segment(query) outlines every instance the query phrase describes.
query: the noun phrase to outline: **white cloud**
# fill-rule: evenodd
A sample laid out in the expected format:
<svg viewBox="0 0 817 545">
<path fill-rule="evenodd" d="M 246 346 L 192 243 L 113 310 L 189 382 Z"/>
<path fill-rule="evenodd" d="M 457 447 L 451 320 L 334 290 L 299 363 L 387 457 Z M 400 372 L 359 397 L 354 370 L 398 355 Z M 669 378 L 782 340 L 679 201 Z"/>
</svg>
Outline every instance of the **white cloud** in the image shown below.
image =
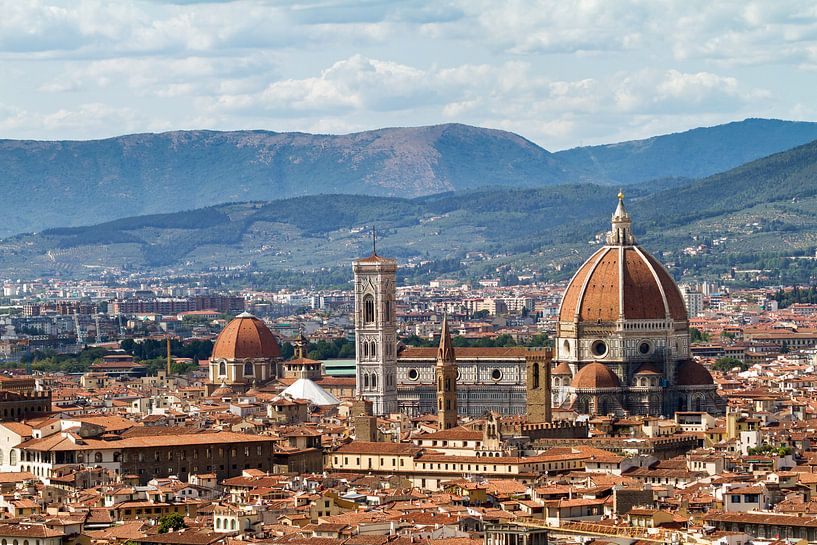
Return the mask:
<svg viewBox="0 0 817 545">
<path fill-rule="evenodd" d="M 348 131 L 392 125 L 412 125 L 454 121 L 508 128 L 551 148 L 640 136 L 663 127 L 674 130 L 753 115 L 817 117 L 809 105 L 817 71 L 817 5 L 804 1 L 781 3 L 746 0 L 657 2 L 590 0 L 512 0 L 366 1 L 353 3 L 340 0 L 200 2 L 184 0 L 173 2 L 82 0 L 0 0 L 0 76 L 14 84 L 0 86 L 0 101 L 12 109 L 2 113 L 5 136 L 104 135 L 159 128 L 267 128 L 275 130 Z"/>
</svg>

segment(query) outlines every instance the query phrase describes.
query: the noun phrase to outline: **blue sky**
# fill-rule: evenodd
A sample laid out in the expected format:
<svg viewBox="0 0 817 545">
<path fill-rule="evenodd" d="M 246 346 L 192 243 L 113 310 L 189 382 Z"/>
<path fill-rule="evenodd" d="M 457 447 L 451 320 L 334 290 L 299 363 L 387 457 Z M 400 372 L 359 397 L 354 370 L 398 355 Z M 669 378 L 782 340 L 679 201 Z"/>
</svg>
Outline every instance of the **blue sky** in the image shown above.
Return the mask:
<svg viewBox="0 0 817 545">
<path fill-rule="evenodd" d="M 514 131 L 551 150 L 637 138 L 751 117 L 817 120 L 817 4 L 813 2 L 693 1 L 467 1 L 255 2 L 169 2 L 0 0 L 0 138 L 87 139 L 136 132 L 207 128 L 343 133 L 382 127 L 459 122 Z"/>
</svg>

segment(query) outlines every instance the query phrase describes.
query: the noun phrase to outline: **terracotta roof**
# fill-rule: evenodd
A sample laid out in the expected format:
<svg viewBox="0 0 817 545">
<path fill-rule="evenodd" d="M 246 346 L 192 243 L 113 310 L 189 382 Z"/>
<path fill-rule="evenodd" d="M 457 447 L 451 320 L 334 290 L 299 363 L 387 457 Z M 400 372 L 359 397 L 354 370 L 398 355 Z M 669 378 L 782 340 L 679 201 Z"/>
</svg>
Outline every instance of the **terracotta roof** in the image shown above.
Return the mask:
<svg viewBox="0 0 817 545">
<path fill-rule="evenodd" d="M 356 260 L 356 263 L 392 263 L 396 264 L 396 260 L 380 256 L 373 252 L 370 256 Z"/>
<path fill-rule="evenodd" d="M 161 434 L 145 436 L 138 436 L 128 437 L 113 441 L 108 441 L 96 439 L 84 439 L 78 444 L 61 432 L 42 439 L 33 439 L 20 444 L 18 448 L 36 451 L 68 451 L 116 449 L 198 445 L 261 442 L 272 442 L 278 440 L 272 437 L 252 435 L 230 432 L 219 432 L 215 433 L 207 433 L 167 435 Z"/>
<path fill-rule="evenodd" d="M 551 374 L 552 376 L 559 375 L 572 375 L 572 370 L 571 372 L 569 365 L 565 361 L 561 361 L 552 371 Z"/>
<path fill-rule="evenodd" d="M 231 321 L 219 335 L 215 343 L 211 359 L 218 359 L 273 358 L 280 356 L 280 348 L 277 341 L 272 333 L 263 321 L 247 313 L 243 313 Z"/>
<path fill-rule="evenodd" d="M 681 386 L 692 386 L 713 385 L 714 381 L 709 371 L 700 364 L 692 360 L 683 360 L 678 366 L 676 370 L 676 385 Z"/>
<path fill-rule="evenodd" d="M 653 375 L 657 374 L 659 375 L 663 373 L 656 368 L 653 364 L 648 362 L 640 366 L 638 370 L 636 371 L 635 375 L 642 374 L 649 374 Z"/>
<path fill-rule="evenodd" d="M 570 283 L 563 298 L 559 316 L 560 321 L 573 321 L 577 318 L 582 321 L 617 321 L 621 315 L 629 319 L 665 319 L 668 314 L 676 321 L 687 321 L 687 315 L 682 297 L 675 283 L 660 263 L 638 246 L 605 246 L 592 255 L 580 268 Z"/>
<path fill-rule="evenodd" d="M 621 384 L 619 378 L 610 368 L 603 364 L 598 362 L 593 362 L 580 369 L 571 382 L 571 387 L 581 389 L 616 388 L 620 388 Z"/>
<path fill-rule="evenodd" d="M 356 441 L 342 446 L 336 452 L 340 453 L 359 454 L 406 455 L 414 455 L 422 451 L 422 449 L 410 444 L 377 442 L 371 442 Z"/>
</svg>

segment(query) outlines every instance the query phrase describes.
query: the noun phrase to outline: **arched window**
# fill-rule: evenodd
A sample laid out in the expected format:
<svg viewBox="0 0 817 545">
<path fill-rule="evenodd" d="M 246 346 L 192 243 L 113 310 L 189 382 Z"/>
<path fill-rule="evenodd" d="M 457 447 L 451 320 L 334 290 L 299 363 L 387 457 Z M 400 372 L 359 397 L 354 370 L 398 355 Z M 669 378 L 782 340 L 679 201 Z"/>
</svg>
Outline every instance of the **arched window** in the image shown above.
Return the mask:
<svg viewBox="0 0 817 545">
<path fill-rule="evenodd" d="M 220 518 L 216 518 L 215 526 L 217 530 L 221 528 L 221 520 Z"/>
<path fill-rule="evenodd" d="M 445 391 L 447 392 L 451 391 L 451 387 L 450 378 L 446 378 L 445 381 Z"/>
<path fill-rule="evenodd" d="M 219 363 L 219 376 L 226 376 L 226 363 L 223 361 Z"/>
<path fill-rule="evenodd" d="M 438 402 L 438 410 L 442 410 L 442 399 L 439 399 Z"/>
<path fill-rule="evenodd" d="M 368 389 L 369 387 L 369 377 L 368 373 L 364 373 L 363 375 L 363 379 L 364 389 Z"/>
<path fill-rule="evenodd" d="M 372 389 L 377 389 L 377 387 L 378 377 L 376 373 L 372 373 L 371 378 L 371 385 Z"/>
<path fill-rule="evenodd" d="M 439 378 L 439 384 L 438 389 L 442 391 L 443 387 L 443 379 L 441 375 Z"/>
<path fill-rule="evenodd" d="M 539 365 L 537 362 L 533 362 L 532 379 L 533 385 L 531 386 L 535 389 L 539 389 L 540 374 Z"/>
<path fill-rule="evenodd" d="M 248 362 L 244 364 L 244 376 L 250 376 L 254 375 L 253 364 L 250 362 Z"/>
<path fill-rule="evenodd" d="M 101 463 L 103 458 L 102 453 L 100 452 L 96 452 L 94 458 L 95 462 L 97 463 Z"/>
<path fill-rule="evenodd" d="M 363 300 L 363 321 L 368 324 L 375 322 L 375 313 L 374 300 L 371 295 L 366 295 Z"/>
<path fill-rule="evenodd" d="M 376 358 L 377 356 L 377 349 L 375 341 L 371 341 L 370 352 L 372 358 Z"/>
<path fill-rule="evenodd" d="M 119 462 L 120 460 L 120 453 L 116 452 L 113 455 L 113 461 L 115 462 Z"/>
<path fill-rule="evenodd" d="M 230 524 L 231 528 L 231 530 L 235 530 L 236 528 L 236 520 L 234 519 L 232 519 Z"/>
<path fill-rule="evenodd" d="M 384 306 L 384 321 L 388 323 L 392 322 L 392 304 L 390 300 L 386 300 Z"/>
<path fill-rule="evenodd" d="M 362 345 L 363 359 L 367 359 L 369 355 L 369 346 L 368 342 L 364 341 L 363 341 Z"/>
</svg>

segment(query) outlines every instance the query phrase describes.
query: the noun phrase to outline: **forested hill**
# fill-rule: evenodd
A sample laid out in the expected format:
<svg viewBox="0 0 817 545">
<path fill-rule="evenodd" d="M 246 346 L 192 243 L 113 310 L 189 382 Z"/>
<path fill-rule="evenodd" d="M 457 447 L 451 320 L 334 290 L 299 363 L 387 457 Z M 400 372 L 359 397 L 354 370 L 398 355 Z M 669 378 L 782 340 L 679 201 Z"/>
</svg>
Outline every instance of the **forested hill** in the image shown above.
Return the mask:
<svg viewBox="0 0 817 545">
<path fill-rule="evenodd" d="M 178 213 L 135 217 L 84 227 L 50 229 L 37 234 L 13 236 L 0 242 L 0 272 L 7 277 L 29 277 L 36 274 L 84 276 L 106 270 L 117 270 L 189 273 L 214 269 L 281 274 L 286 270 L 288 283 L 310 283 L 330 277 L 340 286 L 349 279 L 351 260 L 369 252 L 369 227 L 378 225 L 380 253 L 398 258 L 404 275 L 420 280 L 446 274 L 472 278 L 484 275 L 532 273 L 544 278 L 566 278 L 598 245 L 608 227 L 619 188 L 586 184 L 530 189 L 495 188 L 445 193 L 411 199 L 344 195 L 309 196 L 273 201 L 228 204 Z M 761 275 L 778 275 L 773 280 L 809 280 L 817 271 L 814 255 L 817 241 L 817 148 L 817 141 L 707 178 L 657 192 L 650 182 L 626 189 L 626 201 L 638 240 L 678 274 L 701 271 L 717 275 L 739 269 L 769 269 Z"/>
<path fill-rule="evenodd" d="M 726 171 L 748 162 L 810 142 L 817 139 L 817 123 L 788 121 L 769 119 L 747 119 L 743 121 L 654 137 L 647 139 L 599 146 L 581 147 L 554 153 L 557 158 L 591 173 L 595 178 L 613 180 L 624 184 L 644 182 L 653 179 L 670 177 L 699 178 Z"/>
</svg>

